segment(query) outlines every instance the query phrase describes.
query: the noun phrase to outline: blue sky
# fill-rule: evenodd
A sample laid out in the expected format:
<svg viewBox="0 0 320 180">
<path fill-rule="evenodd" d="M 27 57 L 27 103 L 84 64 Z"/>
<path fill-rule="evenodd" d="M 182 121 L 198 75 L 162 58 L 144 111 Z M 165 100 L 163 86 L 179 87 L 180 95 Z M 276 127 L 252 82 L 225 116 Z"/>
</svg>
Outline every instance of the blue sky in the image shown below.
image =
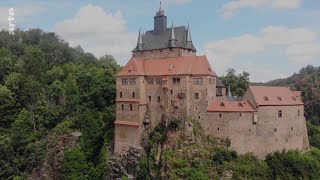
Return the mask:
<svg viewBox="0 0 320 180">
<path fill-rule="evenodd" d="M 244 70 L 250 72 L 252 81 L 264 81 L 289 76 L 304 66 L 310 64 L 320 66 L 320 0 L 197 0 L 163 0 L 163 6 L 170 25 L 172 20 L 176 26 L 185 25 L 189 22 L 192 30 L 192 37 L 198 51 L 198 55 L 206 55 L 215 71 L 221 76 L 228 68 L 233 68 L 240 72 Z M 37 28 L 56 32 L 72 46 L 81 45 L 85 51 L 93 53 L 98 57 L 108 53 L 114 55 L 120 64 L 124 65 L 129 59 L 136 42 L 139 28 L 150 31 L 153 27 L 153 17 L 159 8 L 159 0 L 90 0 L 72 0 L 68 1 L 62 0 L 51 1 L 39 0 L 2 0 L 0 4 L 0 29 L 8 29 L 8 8 L 14 8 L 16 26 L 24 29 Z"/>
</svg>

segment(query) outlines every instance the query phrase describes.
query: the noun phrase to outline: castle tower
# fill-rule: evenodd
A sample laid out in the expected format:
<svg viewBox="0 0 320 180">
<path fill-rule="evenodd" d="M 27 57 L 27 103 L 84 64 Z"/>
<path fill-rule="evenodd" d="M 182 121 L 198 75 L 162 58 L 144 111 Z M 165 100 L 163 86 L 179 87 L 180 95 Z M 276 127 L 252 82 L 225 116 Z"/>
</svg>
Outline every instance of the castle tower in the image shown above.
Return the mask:
<svg viewBox="0 0 320 180">
<path fill-rule="evenodd" d="M 196 49 L 192 42 L 191 35 L 190 27 L 180 26 L 174 27 L 172 22 L 171 28 L 167 28 L 167 17 L 165 13 L 160 3 L 159 11 L 156 12 L 156 16 L 154 18 L 154 29 L 147 31 L 142 35 L 140 30 L 137 45 L 133 51 L 133 57 L 138 58 L 148 59 L 159 58 L 178 57 L 191 56 L 196 56 Z"/>
<path fill-rule="evenodd" d="M 160 7 L 158 12 L 156 12 L 156 16 L 154 18 L 154 32 L 156 32 L 158 34 L 164 33 L 167 28 L 167 16 L 165 16 L 164 11 L 162 8 L 162 5 L 160 1 Z"/>
</svg>

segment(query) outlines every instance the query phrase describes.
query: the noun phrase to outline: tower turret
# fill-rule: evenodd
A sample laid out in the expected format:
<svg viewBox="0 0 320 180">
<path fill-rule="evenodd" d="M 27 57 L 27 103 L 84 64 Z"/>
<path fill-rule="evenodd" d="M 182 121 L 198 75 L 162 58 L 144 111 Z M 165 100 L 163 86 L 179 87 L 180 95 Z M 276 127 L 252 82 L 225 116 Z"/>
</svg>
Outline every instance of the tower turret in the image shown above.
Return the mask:
<svg viewBox="0 0 320 180">
<path fill-rule="evenodd" d="M 160 0 L 160 6 L 159 10 L 156 14 L 156 16 L 154 18 L 154 31 L 157 33 L 162 33 L 166 30 L 167 26 L 167 16 L 164 15 L 164 10 L 162 8 L 162 4 Z"/>
<path fill-rule="evenodd" d="M 139 31 L 137 46 L 136 48 L 139 52 L 140 51 L 143 49 L 143 40 L 142 35 L 144 34 L 141 34 L 141 27 Z"/>
<path fill-rule="evenodd" d="M 170 48 L 175 47 L 176 47 L 176 41 L 174 29 L 173 22 L 172 23 L 171 32 L 169 42 L 169 46 Z"/>
</svg>

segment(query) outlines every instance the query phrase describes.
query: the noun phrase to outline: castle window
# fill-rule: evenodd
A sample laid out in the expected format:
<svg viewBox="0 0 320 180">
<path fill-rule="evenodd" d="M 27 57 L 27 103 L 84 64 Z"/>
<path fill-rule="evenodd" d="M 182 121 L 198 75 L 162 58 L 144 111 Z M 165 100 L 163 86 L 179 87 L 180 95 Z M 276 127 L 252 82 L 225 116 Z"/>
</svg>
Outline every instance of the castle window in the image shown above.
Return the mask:
<svg viewBox="0 0 320 180">
<path fill-rule="evenodd" d="M 242 113 L 240 113 L 240 118 L 242 115 Z"/>
<path fill-rule="evenodd" d="M 282 118 L 282 110 L 278 110 L 278 117 L 281 118 Z"/>
<path fill-rule="evenodd" d="M 122 92 L 120 92 L 120 98 L 124 97 L 123 96 Z"/>
<path fill-rule="evenodd" d="M 121 110 L 124 111 L 124 106 L 125 105 L 121 104 Z"/>
<path fill-rule="evenodd" d="M 219 114 L 220 119 L 222 116 L 222 114 Z"/>
<path fill-rule="evenodd" d="M 149 102 L 151 102 L 151 96 L 147 97 L 149 98 Z"/>
<path fill-rule="evenodd" d="M 160 50 L 160 54 L 162 51 L 164 50 Z"/>
<path fill-rule="evenodd" d="M 161 98 L 160 100 L 160 96 L 158 96 L 157 101 L 158 102 L 160 102 Z"/>
<path fill-rule="evenodd" d="M 278 129 L 274 128 L 274 132 L 277 132 L 277 130 Z"/>
<path fill-rule="evenodd" d="M 198 116 L 198 120 L 199 119 L 202 117 Z"/>
<path fill-rule="evenodd" d="M 199 93 L 195 93 L 194 95 L 194 99 L 199 99 Z"/>
<path fill-rule="evenodd" d="M 123 78 L 122 81 L 122 85 L 128 85 L 128 79 L 127 78 Z"/>
<path fill-rule="evenodd" d="M 219 131 L 220 129 L 218 126 L 217 130 Z"/>
<path fill-rule="evenodd" d="M 300 116 L 300 110 L 298 108 L 298 116 Z"/>
<path fill-rule="evenodd" d="M 293 127 L 291 127 L 291 131 L 293 131 Z"/>
<path fill-rule="evenodd" d="M 133 108 L 132 105 L 132 104 L 129 104 L 129 108 L 131 112 Z"/>
<path fill-rule="evenodd" d="M 171 90 L 170 93 L 173 94 L 173 90 Z"/>
<path fill-rule="evenodd" d="M 196 85 L 202 85 L 203 83 L 203 78 L 193 78 L 193 84 Z"/>
<path fill-rule="evenodd" d="M 282 98 L 281 97 L 277 97 L 278 100 L 281 101 L 282 101 Z"/>
<path fill-rule="evenodd" d="M 263 97 L 265 101 L 269 101 L 268 97 L 266 96 Z"/>
<path fill-rule="evenodd" d="M 136 83 L 136 78 L 130 78 L 129 81 L 130 85 L 135 85 Z"/>
<path fill-rule="evenodd" d="M 132 92 L 132 97 L 134 100 L 135 96 L 135 92 Z"/>
<path fill-rule="evenodd" d="M 173 84 L 180 84 L 180 78 L 173 78 Z"/>
<path fill-rule="evenodd" d="M 162 78 L 156 78 L 156 83 L 157 85 L 161 85 L 162 83 Z"/>
<path fill-rule="evenodd" d="M 154 79 L 152 78 L 148 78 L 147 80 L 147 84 L 152 85 L 154 84 Z"/>
<path fill-rule="evenodd" d="M 195 108 L 196 112 L 197 110 L 197 105 Z"/>
</svg>

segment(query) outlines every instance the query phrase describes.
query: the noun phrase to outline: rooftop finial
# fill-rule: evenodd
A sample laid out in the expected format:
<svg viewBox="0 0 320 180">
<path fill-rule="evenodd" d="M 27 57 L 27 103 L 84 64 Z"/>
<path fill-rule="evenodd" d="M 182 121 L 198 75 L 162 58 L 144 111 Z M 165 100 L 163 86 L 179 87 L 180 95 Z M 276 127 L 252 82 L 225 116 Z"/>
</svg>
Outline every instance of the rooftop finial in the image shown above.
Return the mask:
<svg viewBox="0 0 320 180">
<path fill-rule="evenodd" d="M 162 1 L 160 0 L 160 4 L 159 11 L 157 13 L 158 16 L 160 16 L 164 15 L 164 10 L 162 8 Z"/>
</svg>

